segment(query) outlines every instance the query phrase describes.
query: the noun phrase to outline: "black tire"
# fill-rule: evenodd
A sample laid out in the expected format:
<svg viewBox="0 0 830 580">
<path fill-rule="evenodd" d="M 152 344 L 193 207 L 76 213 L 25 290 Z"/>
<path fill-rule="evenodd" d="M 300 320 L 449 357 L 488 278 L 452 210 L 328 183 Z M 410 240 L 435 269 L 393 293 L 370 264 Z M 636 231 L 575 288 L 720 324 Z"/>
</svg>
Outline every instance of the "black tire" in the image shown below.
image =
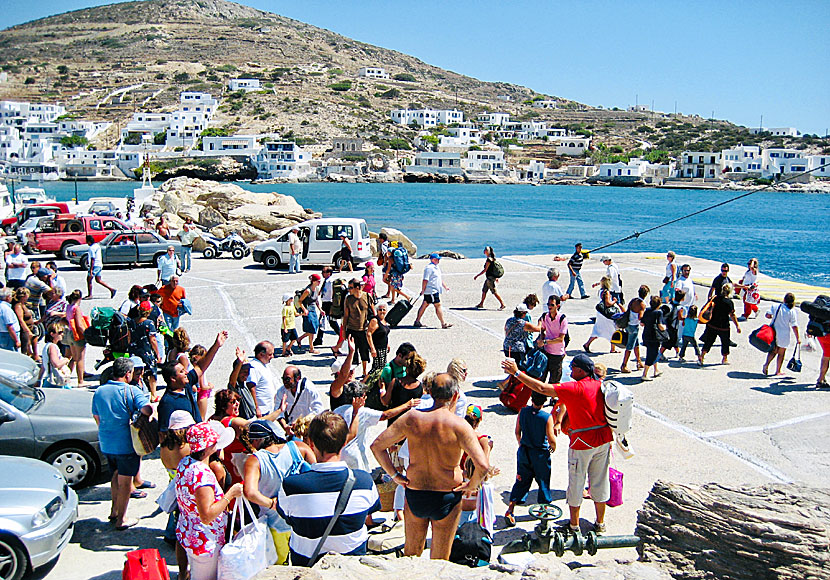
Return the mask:
<svg viewBox="0 0 830 580">
<path fill-rule="evenodd" d="M 27 242 L 23 247 L 24 254 L 28 255 L 32 255 L 34 253 L 31 247 Z"/>
<path fill-rule="evenodd" d="M 82 256 L 79 263 L 80 268 L 88 271 L 89 267 L 88 258 L 88 256 Z"/>
<path fill-rule="evenodd" d="M 279 256 L 274 252 L 269 252 L 264 255 L 263 259 L 263 263 L 266 269 L 275 269 L 279 267 L 281 263 Z"/>
<path fill-rule="evenodd" d="M 79 489 L 91 485 L 95 480 L 98 468 L 91 452 L 77 444 L 70 444 L 54 449 L 44 456 L 43 460 L 58 469 L 72 488 Z"/>
<path fill-rule="evenodd" d="M 340 270 L 340 258 L 341 254 L 338 250 L 333 257 L 333 261 L 332 265 L 335 270 L 338 271 Z"/>
<path fill-rule="evenodd" d="M 239 260 L 243 259 L 245 255 L 245 253 L 244 249 L 239 247 L 236 247 L 232 249 L 231 253 L 233 258 Z"/>
<path fill-rule="evenodd" d="M 159 253 L 155 255 L 154 255 L 152 263 L 155 268 L 158 268 L 158 260 L 166 253 Z"/>
<path fill-rule="evenodd" d="M 73 241 L 68 241 L 70 242 L 65 242 L 61 247 L 58 254 L 58 257 L 62 259 L 67 260 L 68 258 L 66 254 L 66 250 L 70 247 L 74 245 L 78 245 L 77 242 Z"/>
<path fill-rule="evenodd" d="M 12 536 L 4 535 L 0 535 L 0 577 L 3 580 L 19 580 L 25 575 L 29 568 L 29 561 L 27 553 L 18 540 Z"/>
<path fill-rule="evenodd" d="M 210 245 L 209 245 L 204 248 L 203 252 L 203 256 L 208 259 L 212 259 L 216 257 L 218 253 L 214 247 Z"/>
</svg>

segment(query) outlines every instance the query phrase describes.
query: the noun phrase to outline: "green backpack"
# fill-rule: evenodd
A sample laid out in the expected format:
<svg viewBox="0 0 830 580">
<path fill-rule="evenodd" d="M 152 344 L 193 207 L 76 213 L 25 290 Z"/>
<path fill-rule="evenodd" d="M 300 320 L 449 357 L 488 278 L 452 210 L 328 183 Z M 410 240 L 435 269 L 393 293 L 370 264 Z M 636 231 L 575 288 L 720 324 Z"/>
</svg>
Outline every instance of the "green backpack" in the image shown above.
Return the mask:
<svg viewBox="0 0 830 580">
<path fill-rule="evenodd" d="M 339 319 L 343 317 L 344 313 L 344 300 L 347 293 L 345 282 L 341 279 L 336 279 L 332 284 L 332 304 L 330 309 L 329 316 L 334 319 Z"/>
<path fill-rule="evenodd" d="M 384 411 L 388 408 L 382 404 L 380 397 L 380 391 L 382 369 L 376 369 L 368 374 L 364 382 L 366 389 L 364 392 L 366 396 L 366 407 L 369 408 L 380 411 Z"/>
<path fill-rule="evenodd" d="M 488 275 L 496 279 L 500 278 L 504 275 L 505 271 L 503 266 L 498 260 L 493 260 L 489 269 Z"/>
</svg>

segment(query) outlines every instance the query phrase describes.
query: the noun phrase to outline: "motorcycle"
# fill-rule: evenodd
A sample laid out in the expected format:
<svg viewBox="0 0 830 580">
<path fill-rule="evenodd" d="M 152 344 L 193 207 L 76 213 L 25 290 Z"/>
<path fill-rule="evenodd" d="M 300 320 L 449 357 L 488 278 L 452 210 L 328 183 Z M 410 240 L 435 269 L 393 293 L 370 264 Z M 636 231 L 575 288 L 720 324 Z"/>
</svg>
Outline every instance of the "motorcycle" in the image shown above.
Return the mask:
<svg viewBox="0 0 830 580">
<path fill-rule="evenodd" d="M 221 239 L 206 232 L 201 234 L 201 238 L 205 241 L 206 245 L 203 251 L 203 257 L 210 259 L 221 256 L 222 252 L 230 252 L 234 259 L 241 259 L 251 254 L 251 249 L 241 236 L 235 232 Z"/>
</svg>

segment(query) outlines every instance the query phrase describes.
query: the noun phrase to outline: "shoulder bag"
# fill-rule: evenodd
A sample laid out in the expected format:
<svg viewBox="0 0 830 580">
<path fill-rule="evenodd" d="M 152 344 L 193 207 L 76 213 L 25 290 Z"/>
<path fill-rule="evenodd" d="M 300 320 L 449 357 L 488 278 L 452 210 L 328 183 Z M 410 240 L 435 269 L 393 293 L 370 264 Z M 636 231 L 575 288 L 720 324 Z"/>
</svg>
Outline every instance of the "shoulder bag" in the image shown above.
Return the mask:
<svg viewBox="0 0 830 580">
<path fill-rule="evenodd" d="M 139 410 L 131 411 L 127 391 L 132 391 L 132 385 L 127 384 L 125 391 L 125 402 L 130 418 L 130 431 L 133 448 L 136 454 L 141 457 L 152 453 L 159 445 L 160 440 L 158 420 L 154 417 L 149 417 Z"/>
<path fill-rule="evenodd" d="M 759 327 L 750 334 L 749 339 L 750 344 L 763 352 L 769 353 L 775 348 L 776 336 L 776 332 L 774 328 L 774 323 L 781 308 L 780 304 L 770 324 L 764 324 Z"/>
<path fill-rule="evenodd" d="M 290 421 L 290 417 L 298 403 L 303 391 L 305 386 L 306 378 L 303 378 L 300 383 L 298 387 L 294 402 L 288 412 L 284 414 L 284 418 L 288 424 Z"/>
<path fill-rule="evenodd" d="M 702 324 L 708 324 L 711 319 L 714 305 L 714 297 L 707 302 L 701 310 L 698 316 L 698 322 Z"/>
<path fill-rule="evenodd" d="M 311 556 L 309 557 L 308 566 L 313 566 L 319 555 L 323 545 L 331 532 L 338 519 L 345 509 L 355 484 L 355 476 L 352 470 L 347 468 L 347 478 L 342 489 L 339 493 L 334 513 L 331 518 L 326 529 L 320 539 Z"/>
</svg>

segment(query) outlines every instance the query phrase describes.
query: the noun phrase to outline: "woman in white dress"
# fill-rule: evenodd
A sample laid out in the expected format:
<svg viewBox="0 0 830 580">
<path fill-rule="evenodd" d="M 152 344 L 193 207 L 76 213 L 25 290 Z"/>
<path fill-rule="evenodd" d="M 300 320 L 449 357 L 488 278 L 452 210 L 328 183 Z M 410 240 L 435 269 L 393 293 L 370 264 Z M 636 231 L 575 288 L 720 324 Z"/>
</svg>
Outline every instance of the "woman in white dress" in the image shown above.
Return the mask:
<svg viewBox="0 0 830 580">
<path fill-rule="evenodd" d="M 742 316 L 739 320 L 747 320 L 750 314 L 755 312 L 757 317 L 759 297 L 757 294 L 757 282 L 759 271 L 759 266 L 757 258 L 753 258 L 748 261 L 748 268 L 743 277 L 736 285 L 736 289 L 741 290 L 744 304 L 744 311 Z"/>
<path fill-rule="evenodd" d="M 589 340 L 582 346 L 586 352 L 590 352 L 590 345 L 597 338 L 602 338 L 610 342 L 613 334 L 616 329 L 615 322 L 597 311 L 596 319 Z M 609 278 L 606 276 L 601 279 L 599 297 L 602 304 L 603 302 L 607 309 L 615 309 L 621 312 L 622 307 L 610 291 L 611 286 Z M 616 352 L 615 345 L 611 343 L 611 354 Z"/>
<path fill-rule="evenodd" d="M 663 280 L 664 285 L 660 293 L 661 301 L 664 303 L 670 303 L 674 295 L 674 288 L 677 277 L 677 266 L 674 262 L 677 255 L 672 251 L 668 251 L 666 256 L 667 260 L 665 276 Z"/>
<path fill-rule="evenodd" d="M 791 293 L 787 293 L 784 298 L 784 303 L 771 306 L 765 317 L 771 320 L 770 324 L 775 330 L 775 347 L 768 354 L 763 369 L 765 375 L 769 375 L 769 365 L 777 354 L 776 375 L 780 375 L 784 360 L 786 351 L 790 344 L 791 337 L 790 328 L 795 335 L 797 346 L 801 343 L 797 321 L 797 314 L 795 308 L 795 296 Z"/>
</svg>

